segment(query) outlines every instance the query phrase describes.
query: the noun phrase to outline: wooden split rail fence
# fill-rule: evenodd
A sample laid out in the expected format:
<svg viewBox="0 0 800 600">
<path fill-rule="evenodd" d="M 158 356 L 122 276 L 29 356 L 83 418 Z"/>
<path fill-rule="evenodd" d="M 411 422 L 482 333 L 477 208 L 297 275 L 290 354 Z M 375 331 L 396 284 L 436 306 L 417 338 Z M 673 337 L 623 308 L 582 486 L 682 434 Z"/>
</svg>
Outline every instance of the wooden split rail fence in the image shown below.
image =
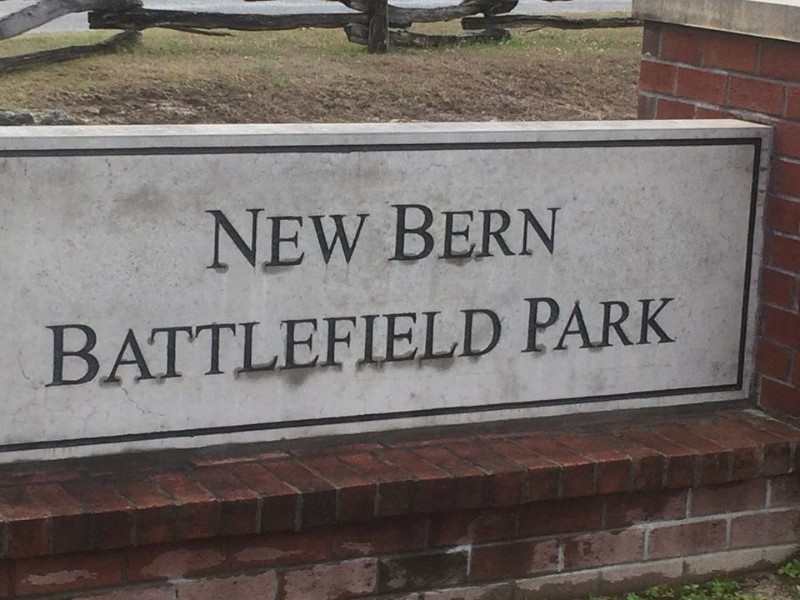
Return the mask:
<svg viewBox="0 0 800 600">
<path fill-rule="evenodd" d="M 342 28 L 351 42 L 365 45 L 370 53 L 384 53 L 391 47 L 434 47 L 451 44 L 506 39 L 511 36 L 507 28 L 519 27 L 534 28 L 552 27 L 570 29 L 638 26 L 639 22 L 629 18 L 571 18 L 559 16 L 508 15 L 516 7 L 518 0 L 462 0 L 458 5 L 430 8 L 405 8 L 392 5 L 386 0 L 327 0 L 341 3 L 351 10 L 347 12 L 270 15 L 266 14 L 205 12 L 149 9 L 143 6 L 141 0 L 39 0 L 30 6 L 0 18 L 0 41 L 15 37 L 69 13 L 88 12 L 90 28 L 123 30 L 111 38 L 96 44 L 69 47 L 0 58 L 0 73 L 99 54 L 111 53 L 141 42 L 141 30 L 156 27 L 212 35 L 226 35 L 215 30 L 265 31 L 304 28 Z M 460 19 L 464 33 L 452 35 L 433 35 L 416 33 L 409 30 L 413 23 L 428 23 L 449 21 Z M 547 2 L 569 0 L 541 0 Z"/>
</svg>

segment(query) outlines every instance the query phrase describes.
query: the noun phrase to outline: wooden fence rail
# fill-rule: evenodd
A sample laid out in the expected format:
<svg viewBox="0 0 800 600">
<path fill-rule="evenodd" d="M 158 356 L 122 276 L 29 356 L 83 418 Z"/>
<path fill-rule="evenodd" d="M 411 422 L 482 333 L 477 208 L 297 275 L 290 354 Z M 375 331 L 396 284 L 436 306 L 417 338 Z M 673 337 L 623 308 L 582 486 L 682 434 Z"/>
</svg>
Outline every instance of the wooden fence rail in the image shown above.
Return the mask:
<svg viewBox="0 0 800 600">
<path fill-rule="evenodd" d="M 507 28 L 519 27 L 575 29 L 634 26 L 639 22 L 625 18 L 596 18 L 580 19 L 552 16 L 508 15 L 516 6 L 519 0 L 463 0 L 457 5 L 429 8 L 406 8 L 394 6 L 386 0 L 328 0 L 343 4 L 353 11 L 344 13 L 306 13 L 273 15 L 261 14 L 160 10 L 144 8 L 141 0 L 40 0 L 28 7 L 0 18 L 0 40 L 5 40 L 36 28 L 59 17 L 78 12 L 88 12 L 90 29 L 120 29 L 124 32 L 97 44 L 51 50 L 0 59 L 0 73 L 45 64 L 111 52 L 139 43 L 141 30 L 154 27 L 169 28 L 194 33 L 207 33 L 218 29 L 252 31 L 283 30 L 301 28 L 342 28 L 351 42 L 366 45 L 369 52 L 376 53 L 386 52 L 390 47 L 436 47 L 444 45 L 506 39 L 511 36 Z M 449 21 L 461 18 L 462 28 L 468 32 L 458 35 L 430 35 L 408 31 L 412 24 Z M 547 2 L 570 0 L 541 0 Z M 249 2 L 271 0 L 245 0 Z"/>
</svg>

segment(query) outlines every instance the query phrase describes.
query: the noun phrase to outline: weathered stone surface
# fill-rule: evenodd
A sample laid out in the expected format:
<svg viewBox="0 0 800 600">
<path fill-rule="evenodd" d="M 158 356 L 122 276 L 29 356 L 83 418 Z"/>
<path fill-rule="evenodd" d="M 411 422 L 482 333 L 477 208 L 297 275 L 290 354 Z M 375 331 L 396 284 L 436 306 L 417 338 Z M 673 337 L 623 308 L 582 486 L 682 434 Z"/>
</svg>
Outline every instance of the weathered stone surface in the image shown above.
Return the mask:
<svg viewBox="0 0 800 600">
<path fill-rule="evenodd" d="M 42 125 L 74 125 L 78 122 L 63 110 L 55 109 L 44 111 L 22 111 L 0 110 L 0 126 Z"/>
<path fill-rule="evenodd" d="M 0 126 L 9 126 L 32 125 L 35 123 L 32 113 L 25 111 L 14 111 L 4 110 L 0 112 Z"/>
<path fill-rule="evenodd" d="M 800 5 L 793 0 L 633 0 L 633 16 L 643 20 L 656 21 L 775 39 L 800 42 Z"/>
<path fill-rule="evenodd" d="M 17 128 L 0 130 L 0 179 L 5 211 L 0 238 L 4 341 L 0 345 L 3 389 L 1 458 L 217 443 L 602 410 L 743 399 L 749 394 L 761 240 L 759 178 L 770 129 L 728 120 L 702 123 L 508 124 Z"/>
</svg>

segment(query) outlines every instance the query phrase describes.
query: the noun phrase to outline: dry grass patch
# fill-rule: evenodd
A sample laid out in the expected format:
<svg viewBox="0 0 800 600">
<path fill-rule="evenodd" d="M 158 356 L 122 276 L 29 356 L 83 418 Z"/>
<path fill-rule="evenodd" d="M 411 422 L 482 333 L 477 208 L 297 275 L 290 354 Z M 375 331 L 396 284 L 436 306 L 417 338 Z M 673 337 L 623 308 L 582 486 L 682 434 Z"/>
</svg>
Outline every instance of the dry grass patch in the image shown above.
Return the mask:
<svg viewBox="0 0 800 600">
<path fill-rule="evenodd" d="M 88 123 L 339 122 L 345 121 L 622 119 L 634 117 L 641 31 L 637 28 L 621 30 L 516 32 L 509 42 L 431 50 L 400 50 L 383 56 L 367 55 L 362 48 L 348 43 L 340 30 L 303 30 L 287 32 L 237 33 L 231 38 L 204 37 L 168 31 L 145 31 L 143 45 L 130 51 L 0 77 L 0 108 L 38 109 L 61 108 Z M 0 56 L 71 44 L 91 43 L 108 36 L 107 31 L 62 35 L 30 35 L 0 43 Z M 455 31 L 457 23 L 426 27 L 435 31 Z"/>
</svg>

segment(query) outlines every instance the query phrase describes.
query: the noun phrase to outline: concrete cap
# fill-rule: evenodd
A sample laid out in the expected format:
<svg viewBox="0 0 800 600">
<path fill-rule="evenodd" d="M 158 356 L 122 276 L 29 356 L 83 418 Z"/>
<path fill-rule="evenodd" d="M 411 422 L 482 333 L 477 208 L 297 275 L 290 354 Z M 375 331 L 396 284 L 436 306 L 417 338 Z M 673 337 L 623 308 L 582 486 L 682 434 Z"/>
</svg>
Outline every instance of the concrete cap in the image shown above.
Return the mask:
<svg viewBox="0 0 800 600">
<path fill-rule="evenodd" d="M 800 43 L 800 0 L 633 0 L 633 16 L 643 20 L 670 23 Z"/>
</svg>

